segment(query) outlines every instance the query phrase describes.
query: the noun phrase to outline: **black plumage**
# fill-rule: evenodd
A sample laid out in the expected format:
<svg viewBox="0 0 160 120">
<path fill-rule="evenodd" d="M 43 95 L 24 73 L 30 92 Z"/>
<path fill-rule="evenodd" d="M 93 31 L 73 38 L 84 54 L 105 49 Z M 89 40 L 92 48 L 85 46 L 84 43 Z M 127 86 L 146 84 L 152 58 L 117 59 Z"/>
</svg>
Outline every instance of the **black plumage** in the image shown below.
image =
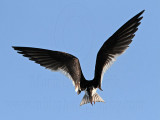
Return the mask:
<svg viewBox="0 0 160 120">
<path fill-rule="evenodd" d="M 116 31 L 102 46 L 98 52 L 96 61 L 95 70 L 95 75 L 93 80 L 86 80 L 84 76 L 83 75 L 80 64 L 78 58 L 70 54 L 64 52 L 48 50 L 39 48 L 25 47 L 19 47 L 13 46 L 14 49 L 18 51 L 18 53 L 23 54 L 24 57 L 28 57 L 30 61 L 31 60 L 34 61 L 44 67 L 51 70 L 56 71 L 61 71 L 72 80 L 74 86 L 77 93 L 80 94 L 81 91 L 85 91 L 85 96 L 84 96 L 80 105 L 82 105 L 90 102 L 92 105 L 92 101 L 97 102 L 104 102 L 104 101 L 96 92 L 96 91 L 98 87 L 101 91 L 102 90 L 101 86 L 104 72 L 105 72 L 116 59 L 116 57 L 122 54 L 128 48 L 130 43 L 131 43 L 136 31 L 138 30 L 138 26 L 140 25 L 140 20 L 144 17 L 140 17 L 144 11 L 145 10 L 142 11 L 132 18 Z"/>
</svg>

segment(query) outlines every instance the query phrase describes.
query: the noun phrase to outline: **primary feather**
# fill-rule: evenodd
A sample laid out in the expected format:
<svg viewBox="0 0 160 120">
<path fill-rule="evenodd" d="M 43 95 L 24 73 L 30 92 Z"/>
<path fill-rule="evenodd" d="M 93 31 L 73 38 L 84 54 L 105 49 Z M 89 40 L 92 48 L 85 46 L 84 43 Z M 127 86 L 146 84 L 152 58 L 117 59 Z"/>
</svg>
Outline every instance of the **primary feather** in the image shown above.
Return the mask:
<svg viewBox="0 0 160 120">
<path fill-rule="evenodd" d="M 138 30 L 138 26 L 140 25 L 140 20 L 144 17 L 140 17 L 140 15 L 145 11 L 143 11 L 141 12 L 132 18 L 116 31 L 102 46 L 99 51 L 97 55 L 95 70 L 95 80 L 96 78 L 99 82 L 99 87 L 101 90 L 101 85 L 104 73 L 107 69 L 111 66 L 118 56 L 125 52 L 125 51 L 129 46 L 129 45 L 132 41 L 132 40 L 135 35 L 134 33 Z"/>
<path fill-rule="evenodd" d="M 63 73 L 72 80 L 73 84 L 75 87 L 76 93 L 80 87 L 80 82 L 82 73 L 81 70 L 80 64 L 78 58 L 70 54 L 64 52 L 54 51 L 39 48 L 23 47 L 17 47 L 13 46 L 14 49 L 18 51 L 18 53 L 23 54 L 24 57 L 28 57 L 30 61 L 31 60 L 34 61 L 44 67 L 53 71 L 59 71 Z"/>
</svg>

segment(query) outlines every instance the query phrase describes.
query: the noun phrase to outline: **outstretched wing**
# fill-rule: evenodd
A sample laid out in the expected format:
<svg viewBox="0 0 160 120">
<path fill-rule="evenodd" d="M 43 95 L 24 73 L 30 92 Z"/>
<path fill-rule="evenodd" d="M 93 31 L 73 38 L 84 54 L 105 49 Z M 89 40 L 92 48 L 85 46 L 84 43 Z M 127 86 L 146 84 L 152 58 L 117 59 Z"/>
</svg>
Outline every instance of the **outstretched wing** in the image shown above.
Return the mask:
<svg viewBox="0 0 160 120">
<path fill-rule="evenodd" d="M 80 88 L 80 81 L 82 73 L 81 70 L 80 64 L 78 58 L 77 58 L 74 56 L 64 52 L 54 51 L 43 49 L 38 48 L 24 47 L 17 47 L 13 46 L 14 49 L 18 51 L 18 53 L 23 54 L 24 57 L 28 57 L 30 61 L 31 60 L 34 61 L 44 67 L 51 70 L 56 71 L 60 71 L 70 78 L 72 80 L 73 84 L 75 87 L 76 93 Z"/>
<path fill-rule="evenodd" d="M 103 77 L 104 72 L 107 70 L 116 59 L 116 57 L 122 54 L 128 48 L 130 43 L 131 43 L 133 38 L 136 35 L 134 34 L 138 29 L 139 24 L 140 26 L 140 20 L 144 17 L 140 17 L 144 10 L 143 10 L 132 18 L 127 22 L 112 35 L 103 45 L 100 49 L 97 55 L 95 70 L 95 79 L 98 80 L 99 84 L 99 88 L 101 89 L 101 84 Z"/>
</svg>

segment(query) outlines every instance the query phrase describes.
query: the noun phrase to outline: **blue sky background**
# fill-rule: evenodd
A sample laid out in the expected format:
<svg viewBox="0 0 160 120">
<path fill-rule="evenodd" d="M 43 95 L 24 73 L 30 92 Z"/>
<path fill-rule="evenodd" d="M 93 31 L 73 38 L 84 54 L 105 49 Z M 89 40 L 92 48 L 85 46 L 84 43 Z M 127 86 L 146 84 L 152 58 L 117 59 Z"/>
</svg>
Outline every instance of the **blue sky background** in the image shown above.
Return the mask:
<svg viewBox="0 0 160 120">
<path fill-rule="evenodd" d="M 126 0 L 44 0 L 0 0 L 0 53 L 1 57 L 0 61 L 0 120 L 51 120 L 72 119 L 76 120 L 87 119 L 98 120 L 96 119 L 117 120 L 160 120 L 160 62 L 160 36 L 160 13 L 160 0 L 136 0 L 132 1 Z M 97 91 L 106 102 L 107 103 L 96 103 L 96 105 L 92 106 L 88 104 L 81 107 L 79 105 L 84 94 L 83 92 L 79 96 L 75 93 L 74 88 L 69 79 L 60 73 L 56 72 L 55 73 L 45 69 L 16 53 L 10 46 L 21 46 L 36 47 L 62 51 L 70 53 L 78 57 L 80 61 L 82 69 L 86 79 L 93 79 L 96 56 L 99 49 L 106 39 L 110 36 L 123 24 L 143 9 L 145 9 L 144 17 L 133 41 L 126 53 L 119 57 L 109 70 L 105 74 L 102 86 L 103 92 Z"/>
</svg>

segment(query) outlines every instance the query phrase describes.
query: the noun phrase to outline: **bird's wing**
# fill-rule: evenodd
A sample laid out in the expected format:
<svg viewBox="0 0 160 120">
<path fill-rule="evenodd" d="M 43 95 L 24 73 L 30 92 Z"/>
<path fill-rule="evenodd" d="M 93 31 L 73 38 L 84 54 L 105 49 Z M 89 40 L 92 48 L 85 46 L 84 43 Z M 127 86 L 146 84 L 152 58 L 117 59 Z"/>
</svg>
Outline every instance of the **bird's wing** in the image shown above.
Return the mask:
<svg viewBox="0 0 160 120">
<path fill-rule="evenodd" d="M 144 10 L 143 10 L 132 18 L 116 31 L 103 45 L 100 49 L 97 55 L 95 70 L 95 80 L 97 80 L 99 85 L 100 90 L 101 89 L 101 85 L 104 73 L 112 64 L 116 59 L 116 57 L 122 54 L 128 48 L 130 43 L 131 43 L 133 38 L 136 35 L 134 34 L 138 29 L 139 24 L 140 26 L 140 20 L 144 17 L 140 17 Z"/>
<path fill-rule="evenodd" d="M 17 47 L 13 46 L 14 49 L 18 51 L 18 53 L 23 54 L 24 57 L 28 57 L 30 61 L 31 60 L 34 61 L 44 67 L 51 70 L 56 71 L 61 71 L 63 73 L 72 80 L 72 82 L 75 87 L 76 93 L 80 88 L 80 81 L 82 73 L 81 70 L 80 64 L 78 58 L 77 58 L 74 56 L 64 52 L 54 51 L 43 49 L 38 48 L 24 47 Z"/>
</svg>

